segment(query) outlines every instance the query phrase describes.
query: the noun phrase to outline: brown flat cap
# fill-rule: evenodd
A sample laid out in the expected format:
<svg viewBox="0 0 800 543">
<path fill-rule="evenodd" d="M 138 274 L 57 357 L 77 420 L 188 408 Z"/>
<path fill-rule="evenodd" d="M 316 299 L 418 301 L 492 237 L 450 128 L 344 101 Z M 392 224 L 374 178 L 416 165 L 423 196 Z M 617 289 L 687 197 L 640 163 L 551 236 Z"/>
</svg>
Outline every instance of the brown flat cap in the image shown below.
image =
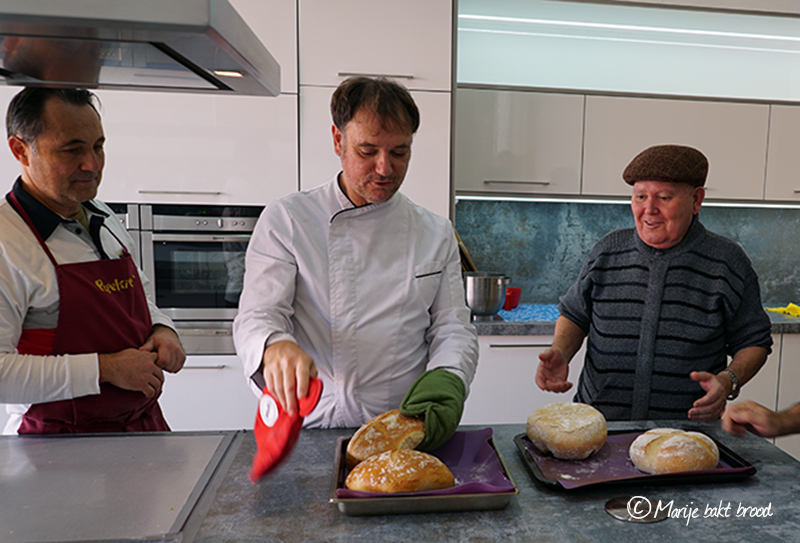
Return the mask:
<svg viewBox="0 0 800 543">
<path fill-rule="evenodd" d="M 623 173 L 623 180 L 631 186 L 637 181 L 656 181 L 685 183 L 695 187 L 703 186 L 707 177 L 708 167 L 708 159 L 698 150 L 690 147 L 678 145 L 657 145 L 648 148 L 641 152 L 628 164 Z"/>
</svg>

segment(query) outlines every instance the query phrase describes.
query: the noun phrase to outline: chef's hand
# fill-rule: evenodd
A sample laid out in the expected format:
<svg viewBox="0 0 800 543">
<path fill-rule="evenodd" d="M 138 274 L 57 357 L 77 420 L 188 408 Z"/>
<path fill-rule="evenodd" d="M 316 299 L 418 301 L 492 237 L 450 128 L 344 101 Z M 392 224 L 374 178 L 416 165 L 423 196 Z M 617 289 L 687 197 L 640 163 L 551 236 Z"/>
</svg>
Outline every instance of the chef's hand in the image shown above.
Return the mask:
<svg viewBox="0 0 800 543">
<path fill-rule="evenodd" d="M 313 359 L 295 343 L 290 341 L 279 341 L 266 348 L 263 357 L 263 374 L 266 388 L 290 416 L 294 416 L 297 411 L 298 405 L 297 399 L 306 397 L 309 387 L 309 379 L 318 375 Z"/>
<path fill-rule="evenodd" d="M 539 358 L 540 361 L 535 376 L 535 382 L 540 389 L 552 392 L 562 393 L 567 391 L 572 387 L 572 383 L 567 380 L 569 372 L 569 368 L 568 363 L 561 351 L 551 347 L 540 353 Z"/>
<path fill-rule="evenodd" d="M 704 396 L 700 398 L 693 403 L 693 408 L 688 411 L 688 418 L 693 420 L 702 421 L 714 421 L 721 417 L 725 408 L 729 392 L 718 376 L 716 376 L 708 372 L 699 372 L 695 371 L 690 373 L 690 379 L 697 381 L 706 392 Z"/>
<path fill-rule="evenodd" d="M 100 382 L 107 382 L 123 389 L 141 392 L 148 398 L 152 397 L 161 389 L 164 379 L 163 371 L 156 363 L 157 353 L 130 348 L 116 353 L 98 355 L 99 362 Z"/>
<path fill-rule="evenodd" d="M 782 434 L 782 426 L 780 422 L 780 415 L 757 403 L 749 400 L 741 403 L 729 406 L 722 417 L 722 428 L 727 432 L 735 436 L 742 437 L 748 432 L 764 437 L 774 437 Z"/>
<path fill-rule="evenodd" d="M 177 373 L 183 366 L 186 356 L 178 335 L 174 330 L 164 325 L 157 324 L 153 326 L 153 333 L 139 349 L 145 351 L 153 352 L 157 354 L 156 364 L 164 370 L 173 373 Z"/>
</svg>

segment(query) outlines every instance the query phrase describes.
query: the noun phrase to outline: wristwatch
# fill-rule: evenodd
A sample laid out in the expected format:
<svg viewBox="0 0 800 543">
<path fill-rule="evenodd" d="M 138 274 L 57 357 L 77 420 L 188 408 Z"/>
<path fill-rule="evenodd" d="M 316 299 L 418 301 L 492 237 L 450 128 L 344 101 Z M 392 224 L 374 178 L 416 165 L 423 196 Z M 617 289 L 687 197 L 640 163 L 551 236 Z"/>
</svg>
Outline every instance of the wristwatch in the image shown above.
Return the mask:
<svg viewBox="0 0 800 543">
<path fill-rule="evenodd" d="M 734 373 L 730 369 L 725 369 L 724 372 L 730 377 L 732 385 L 731 391 L 729 395 L 727 396 L 727 400 L 732 400 L 736 399 L 739 395 L 740 391 L 740 383 L 738 379 Z"/>
</svg>

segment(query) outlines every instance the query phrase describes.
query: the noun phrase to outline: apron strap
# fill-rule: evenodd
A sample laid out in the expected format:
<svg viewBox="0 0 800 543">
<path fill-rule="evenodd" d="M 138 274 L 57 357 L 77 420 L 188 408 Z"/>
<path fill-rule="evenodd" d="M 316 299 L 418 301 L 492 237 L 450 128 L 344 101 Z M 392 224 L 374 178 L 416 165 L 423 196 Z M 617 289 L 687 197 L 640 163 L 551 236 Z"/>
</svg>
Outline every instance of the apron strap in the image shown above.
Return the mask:
<svg viewBox="0 0 800 543">
<path fill-rule="evenodd" d="M 58 267 L 58 264 L 54 257 L 49 249 L 27 213 L 18 201 L 12 191 L 8 193 L 9 200 L 14 208 L 18 212 L 29 227 L 50 260 L 55 267 Z"/>
</svg>

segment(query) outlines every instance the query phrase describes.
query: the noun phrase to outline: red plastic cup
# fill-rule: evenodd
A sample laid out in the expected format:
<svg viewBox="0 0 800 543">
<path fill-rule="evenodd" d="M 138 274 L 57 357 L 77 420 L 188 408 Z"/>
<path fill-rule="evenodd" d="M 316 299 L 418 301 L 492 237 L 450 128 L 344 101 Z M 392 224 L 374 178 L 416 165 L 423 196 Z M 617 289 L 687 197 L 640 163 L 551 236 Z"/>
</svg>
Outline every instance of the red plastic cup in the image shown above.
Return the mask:
<svg viewBox="0 0 800 543">
<path fill-rule="evenodd" d="M 521 289 L 519 288 L 510 287 L 506 289 L 506 294 L 503 309 L 508 311 L 514 309 L 519 305 L 521 294 Z"/>
</svg>

